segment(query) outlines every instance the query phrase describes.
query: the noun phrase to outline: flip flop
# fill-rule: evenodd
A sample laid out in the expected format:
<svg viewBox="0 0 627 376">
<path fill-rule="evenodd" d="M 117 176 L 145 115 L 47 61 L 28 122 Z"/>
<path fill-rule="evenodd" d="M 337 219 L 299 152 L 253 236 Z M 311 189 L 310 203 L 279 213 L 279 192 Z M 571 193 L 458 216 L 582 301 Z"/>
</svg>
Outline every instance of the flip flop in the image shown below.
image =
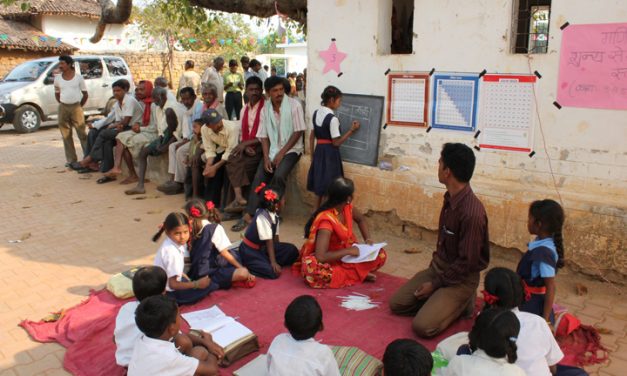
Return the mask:
<svg viewBox="0 0 627 376">
<path fill-rule="evenodd" d="M 256 284 L 256 279 L 251 279 L 253 280 L 241 281 L 237 281 L 232 283 L 232 287 L 239 288 L 249 288 L 247 289 L 253 288 Z"/>
<path fill-rule="evenodd" d="M 102 177 L 97 180 L 97 184 L 104 184 L 109 182 L 117 180 L 115 178 L 111 178 L 106 176 L 103 177 Z"/>
<path fill-rule="evenodd" d="M 79 169 L 74 170 L 79 174 L 85 174 L 94 172 L 93 170 L 87 167 L 83 167 Z"/>
<path fill-rule="evenodd" d="M 128 195 L 145 194 L 145 189 L 140 189 L 136 187 L 135 188 L 128 190 L 125 191 L 125 194 Z"/>
</svg>

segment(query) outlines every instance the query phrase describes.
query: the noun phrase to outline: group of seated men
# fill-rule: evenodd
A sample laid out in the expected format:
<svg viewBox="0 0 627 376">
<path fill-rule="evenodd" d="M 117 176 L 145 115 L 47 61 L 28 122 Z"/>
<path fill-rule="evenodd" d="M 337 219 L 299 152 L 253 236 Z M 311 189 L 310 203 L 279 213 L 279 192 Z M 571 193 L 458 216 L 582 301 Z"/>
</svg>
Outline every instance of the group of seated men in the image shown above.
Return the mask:
<svg viewBox="0 0 627 376">
<path fill-rule="evenodd" d="M 167 82 L 162 76 L 153 82 L 140 80 L 134 94 L 129 93 L 130 83 L 123 79 L 114 82 L 112 88 L 115 101 L 108 116 L 89 124 L 88 144 L 84 159 L 74 168 L 80 173 L 99 171 L 104 175 L 96 181 L 101 184 L 116 180 L 122 173 L 122 163 L 126 164 L 129 173 L 120 184 L 137 184 L 124 192 L 128 195 L 144 194 L 148 156 L 168 155 L 169 181 L 159 186 L 159 190 L 167 194 L 186 193 L 186 199 L 196 195 L 220 205 L 225 177 L 233 188 L 234 198 L 224 209 L 230 213 L 244 213 L 243 218 L 234 226 L 235 230 L 244 228 L 256 210 L 257 200 L 254 192 L 246 192 L 250 186 L 256 187 L 263 182 L 269 184 L 282 196 L 285 192 L 286 179 L 304 152 L 303 136 L 306 129 L 303 108 L 300 101 L 287 95 L 290 83 L 283 77 L 269 77 L 264 83 L 255 75 L 246 80 L 245 91 L 247 102 L 240 112 L 240 121 L 228 121 L 215 84 L 204 84 L 201 89 L 201 101 L 192 87 L 184 87 L 179 91 L 180 103 L 167 87 Z"/>
</svg>

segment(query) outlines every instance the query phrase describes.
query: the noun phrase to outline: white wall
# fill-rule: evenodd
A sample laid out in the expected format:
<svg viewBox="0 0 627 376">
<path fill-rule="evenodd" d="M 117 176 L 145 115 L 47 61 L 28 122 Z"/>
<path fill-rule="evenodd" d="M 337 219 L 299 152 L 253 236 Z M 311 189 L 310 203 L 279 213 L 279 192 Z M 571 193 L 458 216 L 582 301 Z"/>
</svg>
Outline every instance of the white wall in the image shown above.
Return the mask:
<svg viewBox="0 0 627 376">
<path fill-rule="evenodd" d="M 552 104 L 556 97 L 561 36 L 559 27 L 567 21 L 572 24 L 627 22 L 627 6 L 624 0 L 606 0 L 599 2 L 584 0 L 554 0 L 551 12 L 549 53 L 528 56 L 509 53 L 513 0 L 459 0 L 415 1 L 413 55 L 388 55 L 392 0 L 318 0 L 309 2 L 308 15 L 308 113 L 316 109 L 318 96 L 326 85 L 335 85 L 347 93 L 385 96 L 387 91 L 386 71 L 429 71 L 434 68 L 439 71 L 507 73 L 529 73 L 536 70 L 544 76 L 537 83 L 538 109 L 557 183 L 568 210 L 578 210 L 581 215 L 593 214 L 622 225 L 621 234 L 601 234 L 609 228 L 594 228 L 598 236 L 613 247 L 625 245 L 624 226 L 627 220 L 627 111 L 567 108 L 557 110 Z M 507 211 L 510 204 L 525 208 L 531 200 L 546 197 L 556 197 L 540 130 L 536 127 L 535 142 L 536 157 L 530 158 L 525 154 L 481 151 L 477 154 L 478 162 L 473 184 L 484 202 Z M 411 167 L 406 178 L 429 195 L 443 191 L 435 175 L 441 144 L 445 142 L 473 142 L 472 135 L 415 128 L 388 126 L 381 134 L 380 153 L 394 155 L 399 163 Z M 334 37 L 339 50 L 348 54 L 342 65 L 343 74 L 339 79 L 334 71 L 322 75 L 324 63 L 317 53 L 327 48 Z M 505 233 L 499 244 L 523 248 L 525 244 L 517 244 L 525 234 L 522 224 L 514 229 L 498 229 Z M 414 216 L 410 220 L 433 229 L 433 220 Z M 403 209 L 367 202 L 367 206 L 380 210 Z M 619 261 L 625 265 L 625 252 L 620 252 Z M 369 168 L 353 166 L 352 171 L 361 171 Z M 508 232 L 517 232 L 514 242 Z M 525 216 L 517 211 L 516 216 Z"/>
</svg>

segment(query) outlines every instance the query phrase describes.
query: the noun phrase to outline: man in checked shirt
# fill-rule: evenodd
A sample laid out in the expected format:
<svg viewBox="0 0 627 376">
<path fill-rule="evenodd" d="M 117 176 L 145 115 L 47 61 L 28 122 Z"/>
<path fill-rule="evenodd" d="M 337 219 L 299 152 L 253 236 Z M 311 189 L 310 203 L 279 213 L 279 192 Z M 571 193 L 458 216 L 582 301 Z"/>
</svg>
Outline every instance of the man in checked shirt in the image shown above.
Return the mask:
<svg viewBox="0 0 627 376">
<path fill-rule="evenodd" d="M 458 143 L 445 143 L 439 160 L 438 173 L 439 181 L 446 186 L 443 206 L 440 213 L 437 245 L 428 269 L 419 272 L 393 295 L 389 303 L 391 309 L 395 314 L 415 316 L 412 323 L 413 331 L 420 337 L 433 337 L 445 330 L 450 324 L 463 314 L 470 316 L 474 307 L 481 271 L 487 267 L 489 262 L 489 248 L 488 221 L 485 209 L 473 192 L 469 183 L 475 167 L 475 157 L 473 152 L 468 146 Z"/>
</svg>

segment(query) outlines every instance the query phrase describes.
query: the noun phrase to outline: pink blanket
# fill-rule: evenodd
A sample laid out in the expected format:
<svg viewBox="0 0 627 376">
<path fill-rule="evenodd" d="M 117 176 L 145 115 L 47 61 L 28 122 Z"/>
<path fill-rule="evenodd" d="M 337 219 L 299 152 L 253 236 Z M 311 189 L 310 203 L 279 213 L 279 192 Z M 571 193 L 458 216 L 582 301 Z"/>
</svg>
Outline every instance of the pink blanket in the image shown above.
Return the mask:
<svg viewBox="0 0 627 376">
<path fill-rule="evenodd" d="M 470 330 L 472 320 L 459 320 L 440 336 L 430 340 L 418 339 L 411 330 L 411 318 L 392 315 L 387 305 L 388 298 L 407 280 L 381 273 L 377 282 L 335 290 L 316 290 L 307 287 L 301 279 L 286 270 L 280 279 L 272 281 L 259 279 L 256 287 L 252 289 L 236 289 L 217 291 L 195 305 L 182 307 L 182 313 L 217 305 L 228 315 L 235 317 L 258 335 L 262 353 L 266 352 L 273 338 L 278 334 L 286 331 L 283 326 L 283 315 L 286 307 L 296 296 L 307 294 L 315 296 L 323 308 L 323 320 L 325 329 L 315 337 L 324 344 L 356 346 L 380 359 L 388 343 L 397 338 L 415 338 L 432 351 L 441 339 L 463 330 Z M 64 363 L 65 369 L 75 375 L 106 376 L 125 375 L 125 370 L 115 364 L 113 334 L 117 311 L 126 301 L 119 300 L 106 290 L 94 291 L 85 302 L 68 310 L 63 318 L 52 323 L 25 321 L 20 324 L 36 341 L 45 342 L 56 341 L 67 348 Z M 370 296 L 373 301 L 382 302 L 378 308 L 362 311 L 349 311 L 341 307 L 339 297 L 356 292 Z M 225 370 L 224 374 L 230 374 L 257 355 L 255 352 Z"/>
</svg>

